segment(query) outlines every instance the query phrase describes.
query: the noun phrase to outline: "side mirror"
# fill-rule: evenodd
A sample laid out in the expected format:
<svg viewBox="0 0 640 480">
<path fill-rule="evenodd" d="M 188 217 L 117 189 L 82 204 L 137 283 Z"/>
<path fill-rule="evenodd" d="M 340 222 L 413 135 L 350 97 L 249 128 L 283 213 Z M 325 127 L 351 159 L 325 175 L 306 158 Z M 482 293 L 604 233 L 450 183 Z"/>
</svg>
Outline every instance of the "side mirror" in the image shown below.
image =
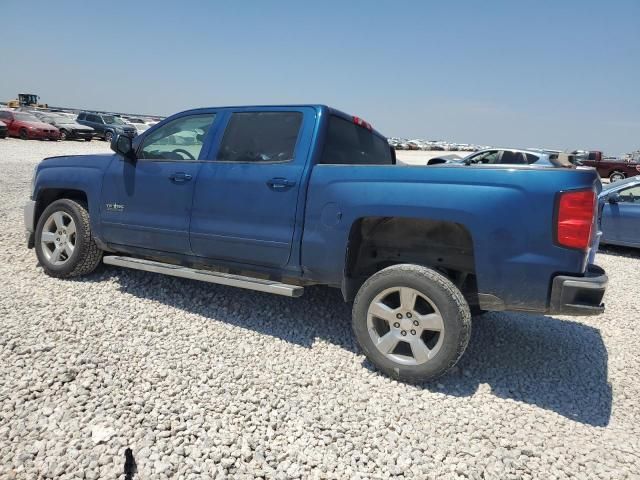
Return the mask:
<svg viewBox="0 0 640 480">
<path fill-rule="evenodd" d="M 111 145 L 111 149 L 115 152 L 121 155 L 126 159 L 131 161 L 135 161 L 136 157 L 135 152 L 132 146 L 132 139 L 126 135 L 122 135 L 118 134 L 112 138 Z"/>
<path fill-rule="evenodd" d="M 607 199 L 610 204 L 616 204 L 620 202 L 621 201 L 621 197 L 619 193 L 615 192 L 609 195 L 608 195 Z"/>
</svg>

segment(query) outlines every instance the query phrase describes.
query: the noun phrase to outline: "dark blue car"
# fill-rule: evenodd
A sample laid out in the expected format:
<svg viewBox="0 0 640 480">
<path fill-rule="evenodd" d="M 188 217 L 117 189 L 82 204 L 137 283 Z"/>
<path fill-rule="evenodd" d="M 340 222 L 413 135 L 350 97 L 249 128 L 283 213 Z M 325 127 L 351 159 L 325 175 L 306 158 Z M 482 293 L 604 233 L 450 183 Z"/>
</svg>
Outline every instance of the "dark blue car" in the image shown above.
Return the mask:
<svg viewBox="0 0 640 480">
<path fill-rule="evenodd" d="M 602 203 L 601 224 L 602 236 L 600 242 L 604 244 L 608 244 L 640 248 L 640 176 L 636 176 L 604 186 L 599 198 Z"/>
</svg>

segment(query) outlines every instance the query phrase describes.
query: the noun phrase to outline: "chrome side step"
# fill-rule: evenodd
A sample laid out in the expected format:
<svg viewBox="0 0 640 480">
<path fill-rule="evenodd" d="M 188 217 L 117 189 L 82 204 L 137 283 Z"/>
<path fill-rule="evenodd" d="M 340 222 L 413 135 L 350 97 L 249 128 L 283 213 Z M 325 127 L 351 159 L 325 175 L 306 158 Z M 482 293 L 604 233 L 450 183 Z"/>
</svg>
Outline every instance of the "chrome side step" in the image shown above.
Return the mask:
<svg viewBox="0 0 640 480">
<path fill-rule="evenodd" d="M 182 266 L 163 263 L 139 258 L 119 256 L 106 256 L 102 258 L 105 264 L 164 274 L 184 278 L 202 281 L 270 293 L 292 297 L 299 297 L 303 294 L 304 288 L 300 286 L 285 284 L 274 281 L 243 276 L 212 271 L 195 269 Z"/>
</svg>

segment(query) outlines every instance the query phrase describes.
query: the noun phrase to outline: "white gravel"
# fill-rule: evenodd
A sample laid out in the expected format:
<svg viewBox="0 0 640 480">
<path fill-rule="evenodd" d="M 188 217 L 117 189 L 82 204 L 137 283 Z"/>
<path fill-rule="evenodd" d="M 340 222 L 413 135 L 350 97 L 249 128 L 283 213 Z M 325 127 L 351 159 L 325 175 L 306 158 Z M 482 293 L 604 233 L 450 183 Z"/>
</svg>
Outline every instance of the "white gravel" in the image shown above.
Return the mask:
<svg viewBox="0 0 640 480">
<path fill-rule="evenodd" d="M 611 275 L 605 316 L 565 319 L 494 312 L 476 320 L 469 349 L 455 372 L 435 384 L 418 387 L 398 383 L 376 373 L 358 352 L 350 328 L 350 307 L 342 302 L 339 291 L 314 287 L 298 300 L 103 266 L 89 277 L 71 281 L 48 278 L 37 265 L 34 252 L 26 249 L 21 208 L 27 197 L 32 167 L 46 155 L 108 151 L 105 142 L 51 142 L 0 140 L 0 429 L 0 478 L 125 478 L 125 450 L 130 448 L 138 470 L 134 479 L 279 478 L 519 478 L 640 478 L 640 343 L 637 327 L 639 318 L 640 252 L 617 249 L 598 255 L 598 261 Z"/>
</svg>

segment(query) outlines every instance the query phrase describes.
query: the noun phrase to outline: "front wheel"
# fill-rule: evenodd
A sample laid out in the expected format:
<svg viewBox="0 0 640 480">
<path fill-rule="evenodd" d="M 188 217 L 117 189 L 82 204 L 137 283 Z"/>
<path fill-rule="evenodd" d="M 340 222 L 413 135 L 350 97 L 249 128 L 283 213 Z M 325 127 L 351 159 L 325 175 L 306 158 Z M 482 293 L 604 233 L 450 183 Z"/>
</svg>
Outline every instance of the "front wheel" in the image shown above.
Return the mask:
<svg viewBox="0 0 640 480">
<path fill-rule="evenodd" d="M 113 132 L 109 131 L 108 130 L 105 134 L 105 140 L 110 143 L 113 137 Z"/>
<path fill-rule="evenodd" d="M 61 131 L 60 129 L 60 140 L 67 140 L 68 135 L 66 131 L 67 130 L 62 129 Z"/>
<path fill-rule="evenodd" d="M 615 171 L 610 174 L 609 178 L 611 182 L 614 182 L 625 179 L 626 177 L 624 173 L 620 171 Z"/>
<path fill-rule="evenodd" d="M 19 132 L 19 138 L 23 140 L 28 140 L 28 132 L 25 128 L 21 128 Z"/>
<path fill-rule="evenodd" d="M 78 276 L 90 273 L 100 264 L 102 252 L 93 240 L 90 229 L 89 214 L 85 205 L 70 199 L 60 199 L 49 205 L 41 215 L 36 226 L 35 239 L 35 248 L 38 259 L 46 273 L 52 277 L 63 278 Z"/>
<path fill-rule="evenodd" d="M 353 306 L 353 328 L 358 342 L 368 359 L 379 369 L 395 379 L 412 382 L 430 381 L 439 377 L 456 364 L 467 347 L 471 330 L 471 316 L 468 304 L 461 293 L 452 282 L 439 273 L 426 267 L 408 264 L 400 264 L 383 269 L 368 279 L 359 290 Z"/>
</svg>

